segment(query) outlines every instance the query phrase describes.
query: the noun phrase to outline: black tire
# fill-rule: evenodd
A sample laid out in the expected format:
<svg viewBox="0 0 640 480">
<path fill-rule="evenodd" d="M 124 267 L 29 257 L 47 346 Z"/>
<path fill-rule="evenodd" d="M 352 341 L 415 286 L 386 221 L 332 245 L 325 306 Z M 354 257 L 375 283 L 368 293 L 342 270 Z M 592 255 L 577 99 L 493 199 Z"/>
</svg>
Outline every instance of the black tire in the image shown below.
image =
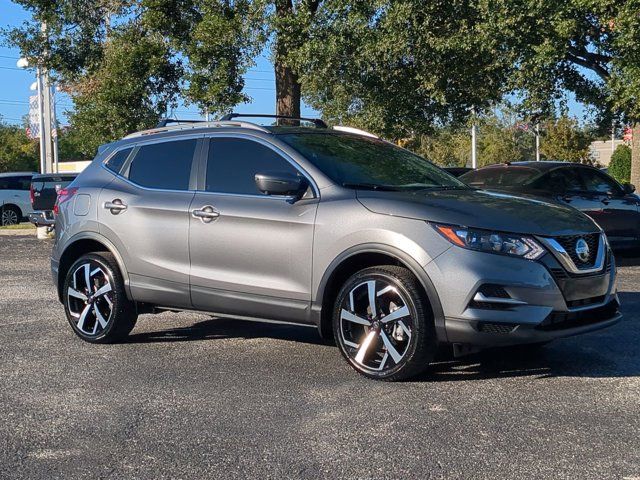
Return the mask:
<svg viewBox="0 0 640 480">
<path fill-rule="evenodd" d="M 83 255 L 67 271 L 64 283 L 63 297 L 66 315 L 73 330 L 82 340 L 92 343 L 115 343 L 124 339 L 134 327 L 137 319 L 137 312 L 134 303 L 128 299 L 124 287 L 123 279 L 113 255 L 107 252 L 98 252 Z M 89 265 L 89 289 L 86 288 L 85 273 L 85 265 Z M 98 296 L 101 287 L 107 288 L 105 282 L 109 282 L 110 290 Z M 78 298 L 76 292 L 86 297 L 86 299 Z M 75 291 L 71 295 L 70 288 Z M 92 276 L 91 271 L 97 272 Z M 99 315 L 103 322 L 99 322 Z M 74 290 L 74 277 L 76 282 Z"/>
<path fill-rule="evenodd" d="M 397 381 L 410 378 L 425 371 L 435 356 L 438 346 L 432 314 L 425 294 L 419 282 L 413 274 L 405 268 L 394 266 L 377 266 L 364 269 L 351 276 L 344 284 L 337 296 L 333 312 L 333 328 L 335 340 L 343 356 L 354 369 L 368 378 L 387 381 Z M 351 324 L 352 320 L 341 318 L 345 314 L 342 310 L 357 312 L 356 303 L 362 304 L 363 300 L 370 304 L 371 292 L 368 286 L 373 282 L 375 316 L 370 315 L 371 307 L 367 305 L 370 325 Z M 385 322 L 385 317 L 390 316 L 395 310 L 408 312 L 397 320 Z M 408 337 L 402 340 L 402 333 L 398 334 L 395 330 L 400 324 L 401 320 L 403 329 Z M 388 300 L 386 312 L 383 304 L 386 295 L 396 295 L 397 299 Z M 367 297 L 363 298 L 359 291 L 366 285 Z M 367 353 L 357 360 L 360 349 L 364 349 Z M 371 365 L 365 365 L 365 357 L 370 361 Z M 387 286 L 376 291 L 379 285 Z M 371 336 L 371 340 L 367 344 L 367 336 Z M 365 315 L 358 315 L 360 320 Z M 384 294 L 385 288 L 389 293 Z"/>
<path fill-rule="evenodd" d="M 2 226 L 14 225 L 19 224 L 22 218 L 22 213 L 19 208 L 13 205 L 6 205 L 2 207 L 1 212 L 2 215 L 0 219 L 0 222 Z"/>
</svg>

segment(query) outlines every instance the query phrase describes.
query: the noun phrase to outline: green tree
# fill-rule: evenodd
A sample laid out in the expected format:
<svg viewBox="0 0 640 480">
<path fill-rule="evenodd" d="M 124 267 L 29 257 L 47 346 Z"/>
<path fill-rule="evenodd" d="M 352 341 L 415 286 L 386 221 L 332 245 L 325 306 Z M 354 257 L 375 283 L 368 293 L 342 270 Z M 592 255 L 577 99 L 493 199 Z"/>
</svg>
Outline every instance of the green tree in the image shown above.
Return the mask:
<svg viewBox="0 0 640 480">
<path fill-rule="evenodd" d="M 640 184 L 640 14 L 640 0 L 571 0 L 560 2 L 541 2 L 534 0 L 498 0 L 488 4 L 493 21 L 486 24 L 491 33 L 510 53 L 510 59 L 515 64 L 506 87 L 523 94 L 523 111 L 552 116 L 558 102 L 566 98 L 566 92 L 572 92 L 578 100 L 597 109 L 601 127 L 610 128 L 613 117 L 634 124 L 633 175 Z"/>
<path fill-rule="evenodd" d="M 27 135 L 24 128 L 17 126 L 4 123 L 0 116 L 0 173 L 12 171 L 37 171 L 39 154 L 37 141 L 30 139 Z"/>
<path fill-rule="evenodd" d="M 354 124 L 392 138 L 402 138 L 430 132 L 438 126 L 464 123 L 473 107 L 481 110 L 499 101 L 512 62 L 497 40 L 487 32 L 485 10 L 482 5 L 460 0 L 445 2 L 363 0 L 358 2 L 334 0 L 323 4 L 309 30 L 311 39 L 291 54 L 300 75 L 305 100 L 332 121 Z"/>
<path fill-rule="evenodd" d="M 631 148 L 626 145 L 619 145 L 614 152 L 611 158 L 611 161 L 608 168 L 608 173 L 621 183 L 629 183 L 631 174 L 631 157 L 632 155 Z"/>
<path fill-rule="evenodd" d="M 565 161 L 580 163 L 591 163 L 589 157 L 589 146 L 591 142 L 591 138 L 587 132 L 579 126 L 577 120 L 566 115 L 562 115 L 558 119 L 545 122 L 542 129 L 543 133 L 540 150 L 545 159 Z"/>
</svg>

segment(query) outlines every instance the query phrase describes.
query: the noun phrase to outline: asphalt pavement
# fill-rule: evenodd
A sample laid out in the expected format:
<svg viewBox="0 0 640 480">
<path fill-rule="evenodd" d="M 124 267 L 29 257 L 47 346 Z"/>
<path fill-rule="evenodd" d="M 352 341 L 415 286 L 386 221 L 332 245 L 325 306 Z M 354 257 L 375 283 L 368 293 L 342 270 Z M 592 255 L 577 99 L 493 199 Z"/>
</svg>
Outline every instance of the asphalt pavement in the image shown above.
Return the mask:
<svg viewBox="0 0 640 480">
<path fill-rule="evenodd" d="M 277 478 L 521 478 L 640 479 L 640 266 L 633 258 L 624 259 L 618 273 L 624 319 L 613 328 L 556 342 L 533 354 L 516 349 L 492 351 L 457 360 L 443 358 L 425 376 L 409 382 L 390 384 L 363 379 L 346 364 L 335 347 L 323 344 L 314 329 L 225 319 L 194 313 L 167 313 L 141 316 L 127 343 L 115 345 L 90 345 L 74 337 L 50 280 L 48 259 L 51 243 L 23 235 L 0 236 L 0 477 L 9 479 L 126 478 Z"/>
</svg>

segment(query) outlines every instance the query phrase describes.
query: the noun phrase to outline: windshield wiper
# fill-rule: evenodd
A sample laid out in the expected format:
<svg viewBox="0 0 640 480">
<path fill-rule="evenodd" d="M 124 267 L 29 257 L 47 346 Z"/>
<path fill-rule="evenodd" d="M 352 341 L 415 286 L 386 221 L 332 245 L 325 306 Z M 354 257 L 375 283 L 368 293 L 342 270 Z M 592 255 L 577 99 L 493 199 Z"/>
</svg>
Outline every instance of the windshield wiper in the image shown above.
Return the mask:
<svg viewBox="0 0 640 480">
<path fill-rule="evenodd" d="M 461 186 L 463 185 L 457 186 L 450 185 L 448 186 L 435 186 L 425 187 L 419 190 L 466 190 L 471 188 L 467 186 Z"/>
<path fill-rule="evenodd" d="M 363 183 L 354 183 L 346 182 L 341 184 L 343 187 L 348 188 L 368 190 L 381 191 L 399 191 L 399 188 L 394 186 L 381 184 Z"/>
</svg>

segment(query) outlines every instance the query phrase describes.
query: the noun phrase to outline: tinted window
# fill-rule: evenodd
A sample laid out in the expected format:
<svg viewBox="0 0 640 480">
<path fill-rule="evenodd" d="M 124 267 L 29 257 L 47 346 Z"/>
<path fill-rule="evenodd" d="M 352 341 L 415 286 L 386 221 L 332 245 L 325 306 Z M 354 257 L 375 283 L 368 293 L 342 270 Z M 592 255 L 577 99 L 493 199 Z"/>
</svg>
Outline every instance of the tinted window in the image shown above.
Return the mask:
<svg viewBox="0 0 640 480">
<path fill-rule="evenodd" d="M 394 190 L 436 188 L 468 188 L 465 184 L 426 160 L 406 150 L 375 138 L 356 135 L 312 133 L 282 134 L 280 138 L 294 148 L 335 182 L 348 187 L 381 188 Z"/>
<path fill-rule="evenodd" d="M 585 187 L 586 191 L 594 193 L 601 193 L 605 194 L 607 193 L 620 194 L 621 191 L 616 182 L 604 174 L 596 170 L 593 170 L 589 168 L 581 168 L 580 171 Z"/>
<path fill-rule="evenodd" d="M 575 169 L 565 168 L 550 171 L 538 181 L 536 187 L 541 189 L 550 191 L 556 193 L 560 193 L 570 191 L 578 191 L 583 190 L 582 183 L 578 173 Z"/>
<path fill-rule="evenodd" d="M 193 139 L 158 143 L 141 147 L 133 160 L 129 169 L 129 179 L 139 185 L 152 188 L 175 190 L 188 190 L 192 162 L 196 146 L 197 140 Z"/>
<path fill-rule="evenodd" d="M 30 188 L 31 180 L 31 176 L 12 176 L 10 177 L 0 178 L 0 190 L 7 190 L 5 189 L 14 190 L 24 190 L 28 191 Z"/>
<path fill-rule="evenodd" d="M 258 189 L 255 182 L 255 174 L 260 173 L 275 173 L 279 172 L 297 174 L 297 170 L 285 159 L 271 149 L 257 142 L 234 138 L 212 138 L 210 142 L 205 186 L 205 190 L 213 192 L 264 195 Z"/>
<path fill-rule="evenodd" d="M 498 167 L 489 167 L 469 172 L 461 176 L 460 179 L 472 186 L 480 188 L 515 188 L 520 187 L 533 181 L 539 174 L 538 170 L 526 167 L 508 166 L 502 166 Z"/>
<path fill-rule="evenodd" d="M 128 149 L 121 150 L 115 153 L 104 165 L 111 170 L 116 173 L 120 173 L 125 162 L 133 148 L 126 148 Z"/>
</svg>

